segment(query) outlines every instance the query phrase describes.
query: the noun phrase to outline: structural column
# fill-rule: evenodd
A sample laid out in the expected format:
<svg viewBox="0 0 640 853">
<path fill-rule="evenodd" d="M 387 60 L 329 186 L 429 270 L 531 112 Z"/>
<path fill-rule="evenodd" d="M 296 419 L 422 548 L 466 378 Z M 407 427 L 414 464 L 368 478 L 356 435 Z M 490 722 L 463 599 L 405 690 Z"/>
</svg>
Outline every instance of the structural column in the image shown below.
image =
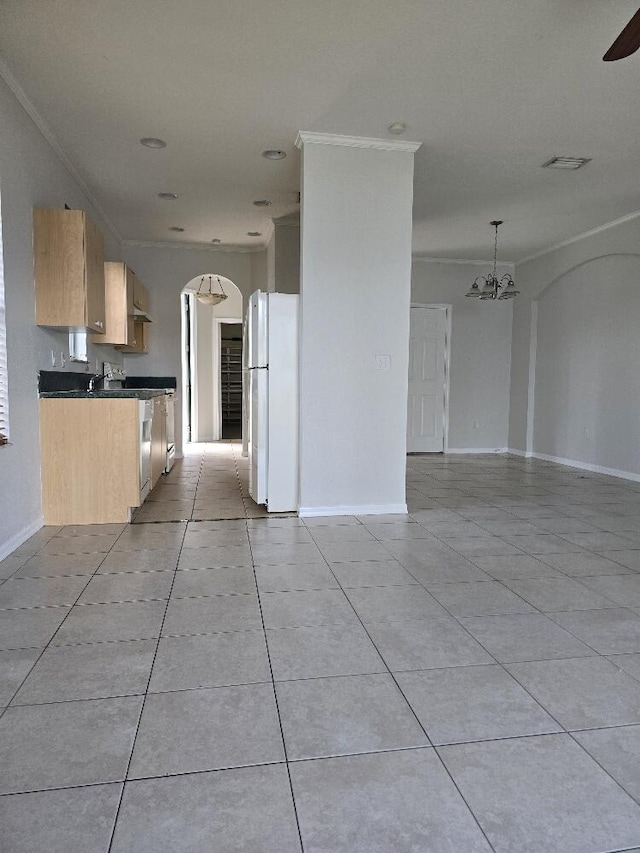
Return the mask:
<svg viewBox="0 0 640 853">
<path fill-rule="evenodd" d="M 300 515 L 406 513 L 405 477 L 413 178 L 414 154 L 420 143 L 301 132 L 296 143 L 302 150 L 302 180 L 300 394 Z"/>
</svg>

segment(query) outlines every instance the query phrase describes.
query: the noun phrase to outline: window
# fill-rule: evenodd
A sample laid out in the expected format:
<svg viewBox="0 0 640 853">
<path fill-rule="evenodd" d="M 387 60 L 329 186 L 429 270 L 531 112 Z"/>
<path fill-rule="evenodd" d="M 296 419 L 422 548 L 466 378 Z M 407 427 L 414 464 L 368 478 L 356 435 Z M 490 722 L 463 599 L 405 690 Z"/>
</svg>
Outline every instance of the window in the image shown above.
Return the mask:
<svg viewBox="0 0 640 853">
<path fill-rule="evenodd" d="M 3 257 L 2 248 L 2 235 L 1 218 L 0 220 L 0 446 L 8 443 L 9 435 L 8 387 L 8 373 L 6 339 L 6 324 Z"/>
<path fill-rule="evenodd" d="M 71 361 L 77 362 L 88 363 L 87 340 L 87 330 L 71 330 L 69 333 L 69 356 Z"/>
</svg>

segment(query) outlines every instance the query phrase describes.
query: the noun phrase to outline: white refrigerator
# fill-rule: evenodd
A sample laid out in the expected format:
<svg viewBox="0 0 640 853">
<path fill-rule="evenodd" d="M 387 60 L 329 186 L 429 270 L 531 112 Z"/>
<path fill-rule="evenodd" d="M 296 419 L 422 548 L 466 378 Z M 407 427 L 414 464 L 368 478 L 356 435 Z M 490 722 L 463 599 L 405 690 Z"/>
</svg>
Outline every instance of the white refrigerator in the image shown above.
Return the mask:
<svg viewBox="0 0 640 853">
<path fill-rule="evenodd" d="M 249 489 L 251 497 L 256 503 L 265 505 L 270 512 L 288 512 L 298 510 L 298 327 L 299 299 L 297 295 L 256 291 L 249 299 L 245 327 L 245 378 L 248 421 Z"/>
</svg>

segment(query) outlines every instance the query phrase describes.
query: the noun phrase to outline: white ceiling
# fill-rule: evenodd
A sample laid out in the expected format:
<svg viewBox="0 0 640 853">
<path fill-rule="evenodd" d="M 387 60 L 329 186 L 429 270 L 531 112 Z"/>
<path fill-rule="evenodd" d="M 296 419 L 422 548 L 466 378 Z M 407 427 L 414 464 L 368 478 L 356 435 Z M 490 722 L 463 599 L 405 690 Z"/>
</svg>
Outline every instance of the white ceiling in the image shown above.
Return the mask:
<svg viewBox="0 0 640 853">
<path fill-rule="evenodd" d="M 640 54 L 616 63 L 602 63 L 602 55 L 638 7 L 637 0 L 275 0 L 36 0 L 0 0 L 0 56 L 122 237 L 129 240 L 209 242 L 215 236 L 230 244 L 251 247 L 265 242 L 273 218 L 294 212 L 299 184 L 299 155 L 292 145 L 299 129 L 368 136 L 388 136 L 387 125 L 400 119 L 409 125 L 405 138 L 424 142 L 415 159 L 414 252 L 450 258 L 488 258 L 492 251 L 489 219 L 502 218 L 500 257 L 517 261 L 549 246 L 640 209 L 640 111 L 638 105 Z M 542 170 L 540 165 L 554 155 L 590 156 L 594 160 L 578 172 Z M 137 140 L 144 136 L 161 136 L 169 146 L 159 151 L 143 148 Z M 263 148 L 285 148 L 287 160 L 269 163 L 259 155 Z M 162 202 L 156 196 L 161 190 L 180 193 L 179 201 Z M 267 197 L 274 203 L 266 210 L 253 207 L 252 200 Z M 168 231 L 170 225 L 184 226 L 184 235 Z M 263 232 L 263 238 L 247 238 L 249 229 Z"/>
</svg>

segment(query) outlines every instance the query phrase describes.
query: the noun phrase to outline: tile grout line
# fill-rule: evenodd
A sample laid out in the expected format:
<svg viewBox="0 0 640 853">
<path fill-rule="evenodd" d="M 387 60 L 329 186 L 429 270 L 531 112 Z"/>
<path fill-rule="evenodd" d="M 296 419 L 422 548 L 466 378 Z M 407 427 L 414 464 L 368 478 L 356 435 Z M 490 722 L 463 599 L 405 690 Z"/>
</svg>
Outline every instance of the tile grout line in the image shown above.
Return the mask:
<svg viewBox="0 0 640 853">
<path fill-rule="evenodd" d="M 317 546 L 329 570 L 334 577 L 353 612 L 365 633 L 385 666 L 387 673 L 391 678 L 420 729 L 426 738 L 428 743 L 421 748 L 435 748 L 427 732 L 392 672 L 367 629 L 356 609 L 350 600 L 328 561 Z M 484 829 L 446 766 L 436 751 L 441 765 L 450 779 L 468 810 L 491 850 L 495 851 L 494 847 L 491 843 Z"/>
<path fill-rule="evenodd" d="M 177 568 L 188 526 L 185 524 L 182 540 L 178 553 L 178 558 L 171 585 L 158 632 L 158 636 L 141 704 L 135 729 L 131 743 L 127 764 L 123 775 L 122 786 L 115 813 L 107 853 L 111 853 L 126 787 L 134 751 L 148 694 L 151 680 L 160 643 L 173 588 L 177 572 Z"/>
<path fill-rule="evenodd" d="M 262 626 L 262 630 L 271 678 L 271 686 L 273 692 L 281 739 L 289 786 L 301 853 L 305 853 L 298 811 L 289 763 L 288 752 L 285 739 L 282 720 L 274 676 L 270 649 L 268 641 L 262 605 L 261 595 L 258 584 L 252 546 L 248 528 L 245 521 L 245 527 L 251 558 L 254 582 Z"/>
<path fill-rule="evenodd" d="M 47 643 L 41 650 L 41 651 L 14 693 L 6 704 L 5 708 L 0 711 L 0 720 L 4 717 L 14 699 L 22 688 L 29 677 L 46 652 L 51 646 L 56 636 L 66 621 L 75 606 L 89 584 L 98 572 L 100 567 L 106 558 L 111 549 L 105 552 L 94 572 L 86 576 L 87 580 L 86 584 L 83 586 L 73 604 L 68 607 L 67 612 Z M 111 547 L 116 543 L 126 528 L 124 528 L 116 538 Z M 26 648 L 41 648 L 39 646 Z M 50 538 L 55 538 L 56 533 Z M 46 543 L 41 547 L 46 547 Z M 66 605 L 60 605 L 62 608 Z M 16 649 L 17 652 L 22 649 Z"/>
</svg>

